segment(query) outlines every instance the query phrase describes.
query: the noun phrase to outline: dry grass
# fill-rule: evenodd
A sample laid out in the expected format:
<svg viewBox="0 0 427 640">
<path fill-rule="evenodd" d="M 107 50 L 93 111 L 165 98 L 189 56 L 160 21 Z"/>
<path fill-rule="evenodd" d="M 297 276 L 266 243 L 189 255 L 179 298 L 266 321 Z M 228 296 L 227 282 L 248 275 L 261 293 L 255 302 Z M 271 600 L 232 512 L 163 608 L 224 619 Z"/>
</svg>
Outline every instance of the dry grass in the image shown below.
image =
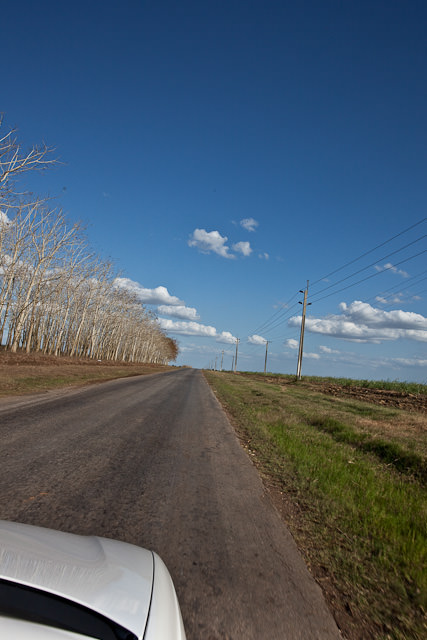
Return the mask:
<svg viewBox="0 0 427 640">
<path fill-rule="evenodd" d="M 354 397 L 338 397 L 324 392 L 321 385 L 315 387 L 312 382 L 293 384 L 258 376 L 209 373 L 207 377 L 232 419 L 244 446 L 259 468 L 267 487 L 273 488 L 272 494 L 311 570 L 321 585 L 344 636 L 352 640 L 368 638 L 405 640 L 426 638 L 425 609 L 427 601 L 426 562 L 426 504 L 427 417 L 425 413 L 404 411 L 393 404 L 381 405 L 359 400 Z"/>
<path fill-rule="evenodd" d="M 22 353 L 12 354 L 3 350 L 0 353 L 0 396 L 20 395 L 65 387 L 73 387 L 84 384 L 94 383 L 116 378 L 155 373 L 170 369 L 171 367 L 160 365 L 116 363 L 110 362 L 98 362 L 89 359 L 67 358 Z"/>
</svg>

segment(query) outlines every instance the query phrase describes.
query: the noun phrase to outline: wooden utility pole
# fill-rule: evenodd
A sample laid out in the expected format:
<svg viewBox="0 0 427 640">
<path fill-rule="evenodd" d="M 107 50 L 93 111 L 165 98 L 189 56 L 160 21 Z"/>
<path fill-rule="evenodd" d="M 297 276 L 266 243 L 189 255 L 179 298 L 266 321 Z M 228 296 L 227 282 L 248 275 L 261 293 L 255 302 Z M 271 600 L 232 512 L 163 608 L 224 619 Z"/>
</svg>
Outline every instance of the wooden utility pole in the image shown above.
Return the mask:
<svg viewBox="0 0 427 640">
<path fill-rule="evenodd" d="M 302 318 L 301 327 L 299 347 L 298 360 L 297 367 L 297 371 L 296 375 L 298 380 L 302 379 L 301 378 L 301 371 L 303 352 L 304 333 L 305 325 L 306 312 L 309 281 L 307 279 L 307 286 L 304 291 L 300 290 L 301 293 L 304 293 L 304 299 L 302 303 L 299 304 L 303 304 Z"/>
<path fill-rule="evenodd" d="M 240 339 L 238 338 L 236 338 L 236 352 L 234 360 L 234 373 L 236 373 L 237 362 L 238 352 L 238 345 L 240 341 Z"/>
<path fill-rule="evenodd" d="M 267 357 L 268 347 L 269 341 L 266 341 L 266 345 L 265 358 L 264 370 L 264 374 L 266 374 L 267 362 Z"/>
</svg>

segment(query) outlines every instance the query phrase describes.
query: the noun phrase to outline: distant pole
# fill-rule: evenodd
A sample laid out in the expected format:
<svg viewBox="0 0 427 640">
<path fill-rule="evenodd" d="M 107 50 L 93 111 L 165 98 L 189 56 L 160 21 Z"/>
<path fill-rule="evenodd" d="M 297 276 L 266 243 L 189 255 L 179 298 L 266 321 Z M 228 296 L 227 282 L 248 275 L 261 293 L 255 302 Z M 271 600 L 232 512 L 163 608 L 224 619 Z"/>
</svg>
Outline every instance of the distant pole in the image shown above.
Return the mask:
<svg viewBox="0 0 427 640">
<path fill-rule="evenodd" d="M 265 358 L 264 370 L 264 374 L 266 374 L 267 362 L 267 357 L 268 347 L 269 341 L 266 341 L 266 345 Z"/>
<path fill-rule="evenodd" d="M 238 346 L 240 339 L 238 338 L 236 338 L 236 350 L 234 362 L 234 373 L 236 373 L 237 362 L 238 354 Z"/>
<path fill-rule="evenodd" d="M 214 369 L 216 372 L 217 368 L 217 355 L 215 358 L 215 364 Z"/>
<path fill-rule="evenodd" d="M 304 305 L 303 306 L 301 326 L 300 337 L 298 358 L 297 369 L 297 379 L 300 380 L 301 378 L 301 371 L 303 352 L 304 333 L 305 327 L 306 312 L 308 291 L 309 282 L 307 279 L 307 286 L 304 291 L 300 290 L 301 293 L 304 293 L 304 301 L 299 303 Z"/>
<path fill-rule="evenodd" d="M 221 364 L 220 371 L 224 370 L 223 369 L 223 364 L 224 350 L 222 350 Z"/>
</svg>

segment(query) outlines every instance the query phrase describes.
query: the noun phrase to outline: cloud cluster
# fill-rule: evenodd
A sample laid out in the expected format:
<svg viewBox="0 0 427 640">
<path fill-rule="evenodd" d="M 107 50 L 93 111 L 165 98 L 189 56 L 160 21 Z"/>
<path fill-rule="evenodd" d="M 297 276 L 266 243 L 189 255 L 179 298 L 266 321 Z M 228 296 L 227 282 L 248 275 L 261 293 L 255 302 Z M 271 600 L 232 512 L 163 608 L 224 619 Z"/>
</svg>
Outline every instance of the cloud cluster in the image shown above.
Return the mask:
<svg viewBox="0 0 427 640">
<path fill-rule="evenodd" d="M 249 241 L 240 241 L 232 244 L 231 249 L 227 243 L 229 238 L 220 234 L 219 230 L 207 231 L 206 229 L 196 228 L 189 237 L 188 246 L 196 248 L 200 252 L 206 254 L 214 253 L 226 259 L 235 259 L 238 253 L 245 257 L 249 257 L 253 251 Z M 246 230 L 252 232 L 256 230 L 258 223 L 254 218 L 247 218 L 240 221 L 240 225 Z M 268 260 L 269 258 L 269 253 L 259 253 L 258 258 Z"/>
<path fill-rule="evenodd" d="M 126 290 L 136 296 L 141 303 L 156 305 L 157 304 L 163 304 L 176 306 L 185 304 L 179 298 L 170 295 L 166 287 L 160 286 L 153 289 L 149 289 L 144 287 L 137 282 L 127 278 L 116 278 L 114 282 L 115 286 Z"/>
<path fill-rule="evenodd" d="M 196 321 L 200 318 L 195 308 L 185 306 L 184 302 L 177 297 L 170 294 L 166 287 L 160 286 L 153 289 L 147 289 L 137 282 L 126 278 L 115 278 L 115 286 L 123 289 L 135 295 L 140 302 L 144 304 L 157 305 L 157 313 L 163 316 L 167 316 L 180 319 L 178 322 L 167 318 L 158 317 L 158 321 L 162 329 L 168 332 L 181 335 L 192 336 L 207 337 L 214 338 L 217 342 L 225 344 L 235 344 L 236 339 L 231 333 L 226 331 L 218 332 L 216 328 L 212 326 L 202 324 Z"/>
<path fill-rule="evenodd" d="M 178 305 L 174 306 L 170 305 L 160 305 L 157 307 L 157 311 L 159 314 L 168 316 L 175 317 L 187 320 L 198 320 L 200 317 L 197 312 L 196 308 L 187 307 L 183 305 Z"/>
<path fill-rule="evenodd" d="M 240 253 L 245 256 L 249 256 L 252 252 L 252 250 L 250 246 L 250 243 L 245 241 L 241 241 L 232 245 L 233 250 L 236 252 Z"/>
<path fill-rule="evenodd" d="M 188 242 L 188 246 L 197 248 L 202 253 L 215 253 L 225 258 L 232 259 L 236 257 L 230 253 L 230 249 L 226 244 L 228 239 L 226 236 L 222 236 L 217 230 L 209 232 L 204 229 L 195 228 Z"/>
<path fill-rule="evenodd" d="M 297 340 L 293 339 L 289 339 L 285 341 L 285 346 L 292 350 L 297 350 L 299 347 L 299 343 Z M 306 359 L 312 359 L 316 360 L 320 359 L 320 355 L 316 353 L 312 352 L 308 352 L 304 351 L 303 356 Z"/>
<path fill-rule="evenodd" d="M 159 321 L 161 328 L 168 332 L 176 334 L 190 336 L 209 337 L 214 338 L 217 342 L 225 344 L 233 344 L 236 342 L 236 338 L 229 332 L 218 332 L 215 327 L 206 325 L 192 321 L 174 321 L 167 319 L 159 318 Z"/>
<path fill-rule="evenodd" d="M 289 339 L 285 341 L 285 346 L 293 350 L 298 349 L 299 345 L 299 343 L 297 340 L 293 339 Z"/>
<path fill-rule="evenodd" d="M 257 335 L 258 334 L 254 334 L 248 338 L 248 342 L 251 344 L 256 345 L 265 345 L 267 341 L 266 339 L 261 336 Z"/>
<path fill-rule="evenodd" d="M 380 343 L 386 340 L 395 340 L 405 338 L 427 343 L 427 319 L 420 314 L 398 310 L 387 311 L 373 307 L 369 304 L 359 301 L 355 301 L 349 305 L 345 303 L 340 304 L 341 315 L 329 315 L 323 318 L 307 317 L 305 328 L 310 332 L 358 342 Z M 289 326 L 298 326 L 301 322 L 301 317 L 292 317 L 289 322 Z"/>
</svg>

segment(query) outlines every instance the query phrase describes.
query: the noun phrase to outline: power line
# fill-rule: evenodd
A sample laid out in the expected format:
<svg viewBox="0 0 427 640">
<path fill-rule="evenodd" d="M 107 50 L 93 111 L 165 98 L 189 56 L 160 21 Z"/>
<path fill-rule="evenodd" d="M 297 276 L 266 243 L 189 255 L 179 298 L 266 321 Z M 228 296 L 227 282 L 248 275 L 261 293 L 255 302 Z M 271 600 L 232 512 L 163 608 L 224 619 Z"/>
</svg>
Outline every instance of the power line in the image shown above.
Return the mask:
<svg viewBox="0 0 427 640">
<path fill-rule="evenodd" d="M 396 254 L 413 245 L 427 237 L 427 233 L 419 238 L 408 243 L 402 247 L 378 259 L 366 266 L 343 278 L 322 289 L 315 294 L 318 295 L 347 280 L 353 277 L 375 265 L 391 256 Z M 387 270 L 389 268 L 384 268 L 383 271 Z"/>
<path fill-rule="evenodd" d="M 417 296 L 422 294 L 426 292 L 427 290 L 427 289 L 423 289 L 425 290 L 419 291 L 413 294 L 413 296 Z"/>
<path fill-rule="evenodd" d="M 277 319 L 271 326 L 265 327 L 263 332 L 266 333 L 275 329 L 279 326 L 285 323 L 287 319 L 288 319 L 293 315 L 295 314 L 291 313 L 293 309 L 298 307 L 297 303 L 293 305 L 288 309 L 287 310 L 287 314 L 282 317 Z"/>
<path fill-rule="evenodd" d="M 256 334 L 258 332 L 266 330 L 271 323 L 274 322 L 274 319 L 281 314 L 285 314 L 289 309 L 288 305 L 298 296 L 299 292 L 296 292 L 287 302 L 282 305 L 280 309 L 279 309 L 269 318 L 263 323 L 253 330 L 252 334 Z M 292 305 L 295 306 L 297 305 Z"/>
<path fill-rule="evenodd" d="M 334 295 L 348 289 L 385 272 L 395 268 L 395 267 L 400 265 L 427 252 L 427 249 L 399 262 L 392 266 L 384 268 L 382 271 L 379 271 L 358 281 L 331 293 L 319 298 L 311 301 L 313 302 L 319 302 L 319 301 Z"/>
<path fill-rule="evenodd" d="M 338 268 L 334 270 L 312 283 L 312 287 L 321 281 L 340 271 L 363 258 L 389 243 L 400 236 L 418 226 L 427 220 L 427 216 L 416 223 L 405 229 L 387 240 L 383 242 L 359 256 Z"/>
<path fill-rule="evenodd" d="M 365 301 L 368 302 L 373 300 L 378 297 L 391 292 L 395 290 L 403 291 L 403 292 L 417 285 L 427 279 L 427 276 L 419 279 L 417 278 L 427 272 L 427 270 L 424 271 L 419 273 L 406 280 L 405 281 L 405 286 L 402 286 L 403 283 L 399 283 L 392 286 L 387 289 L 383 290 L 377 294 L 372 296 Z M 409 285 L 407 284 L 412 281 L 412 284 Z"/>
<path fill-rule="evenodd" d="M 298 291 L 269 318 L 258 326 L 251 334 L 257 334 L 261 332 L 270 334 L 269 341 L 271 342 L 276 339 L 282 339 L 283 336 L 271 336 L 271 332 L 282 325 L 294 315 L 293 310 L 298 305 L 296 304 L 289 307 L 290 303 L 298 296 Z M 424 218 L 404 229 L 390 238 L 382 242 L 374 247 L 315 281 L 312 286 L 316 285 L 323 280 L 353 264 L 370 254 L 420 225 L 426 221 L 427 217 Z M 314 296 L 317 296 L 356 276 L 366 270 L 384 260 L 402 251 L 426 238 L 427 234 L 420 237 L 385 255 L 366 266 L 339 280 L 318 291 Z M 315 297 L 311 302 L 317 302 L 348 289 L 396 267 L 425 253 L 427 249 L 405 259 L 389 267 L 386 267 L 379 271 L 321 297 Z M 400 285 L 395 285 L 383 292 L 385 293 L 396 287 L 401 289 Z M 426 272 L 422 272 L 409 280 L 412 280 Z M 262 346 L 249 343 L 251 347 L 258 346 Z M 410 286 L 413 286 L 422 280 L 415 282 Z"/>
</svg>

